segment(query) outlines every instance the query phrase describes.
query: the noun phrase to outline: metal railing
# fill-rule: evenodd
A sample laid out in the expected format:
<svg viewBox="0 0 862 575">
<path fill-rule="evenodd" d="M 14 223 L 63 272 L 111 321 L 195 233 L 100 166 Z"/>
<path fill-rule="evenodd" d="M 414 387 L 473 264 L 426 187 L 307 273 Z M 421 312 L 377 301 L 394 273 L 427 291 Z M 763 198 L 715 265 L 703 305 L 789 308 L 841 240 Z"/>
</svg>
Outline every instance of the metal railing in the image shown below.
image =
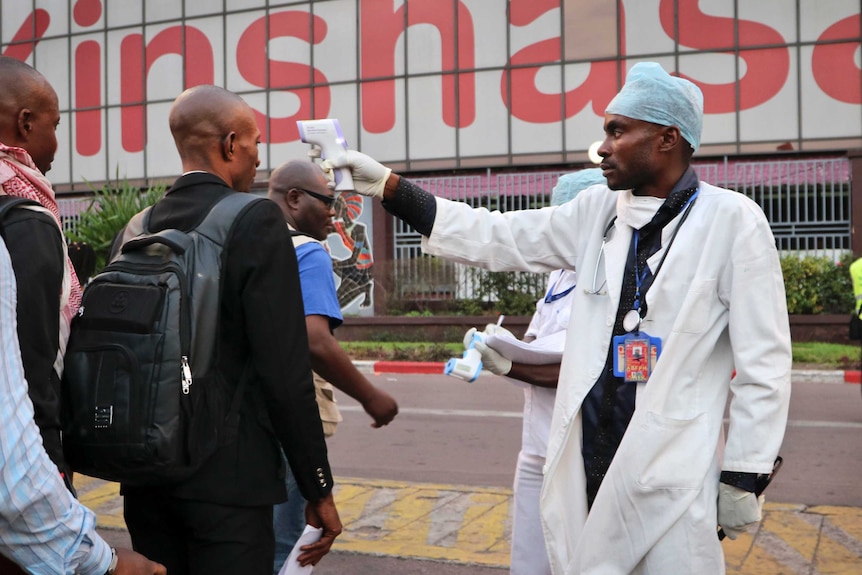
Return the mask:
<svg viewBox="0 0 862 575">
<path fill-rule="evenodd" d="M 771 225 L 778 249 L 783 253 L 829 257 L 836 260 L 850 250 L 851 216 L 850 166 L 848 158 L 832 158 L 784 160 L 695 162 L 694 167 L 703 181 L 743 193 L 760 205 Z M 421 254 L 420 235 L 395 217 L 394 222 L 394 279 L 397 292 L 402 299 L 432 300 L 467 299 L 482 291 L 479 287 L 487 271 Z M 568 172 L 563 170 L 495 174 L 488 170 L 483 174 L 414 179 L 415 183 L 436 196 L 467 202 L 473 206 L 503 211 L 538 208 L 548 205 L 551 192 L 559 176 Z M 81 212 L 87 208 L 91 198 L 60 198 L 58 202 L 64 230 L 73 229 Z M 518 289 L 532 291 L 536 299 L 543 294 L 545 274 L 517 274 Z"/>
<path fill-rule="evenodd" d="M 850 167 L 847 158 L 815 158 L 795 160 L 784 160 L 697 162 L 693 164 L 701 180 L 745 194 L 761 206 L 771 226 L 778 249 L 783 253 L 830 257 L 836 261 L 850 249 L 851 217 Z M 485 271 L 421 254 L 420 235 L 395 217 L 394 231 L 394 272 L 396 289 L 403 298 L 429 300 L 474 298 Z M 416 179 L 415 183 L 436 196 L 467 202 L 473 206 L 502 211 L 544 207 L 548 204 L 556 179 L 566 171 L 552 171 L 493 174 L 489 169 L 485 174 Z M 545 281 L 545 274 L 523 274 L 533 280 L 518 276 L 519 289 L 532 289 L 535 297 L 542 297 Z"/>
<path fill-rule="evenodd" d="M 76 197 L 74 198 L 62 198 L 58 199 L 58 208 L 64 233 L 75 229 L 80 219 L 80 214 L 87 210 L 92 200 L 88 197 Z"/>
</svg>

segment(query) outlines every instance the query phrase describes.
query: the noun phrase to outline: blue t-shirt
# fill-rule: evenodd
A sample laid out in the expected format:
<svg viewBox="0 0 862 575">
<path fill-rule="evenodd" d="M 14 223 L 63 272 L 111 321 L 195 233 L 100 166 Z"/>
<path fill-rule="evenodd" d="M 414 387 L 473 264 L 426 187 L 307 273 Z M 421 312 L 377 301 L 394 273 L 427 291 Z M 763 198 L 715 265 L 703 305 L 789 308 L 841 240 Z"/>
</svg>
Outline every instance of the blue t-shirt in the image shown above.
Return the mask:
<svg viewBox="0 0 862 575">
<path fill-rule="evenodd" d="M 331 331 L 343 323 L 343 318 L 338 300 L 334 278 L 332 260 L 330 254 L 317 242 L 312 241 L 302 244 L 296 249 L 305 315 L 319 315 L 328 317 Z"/>
</svg>

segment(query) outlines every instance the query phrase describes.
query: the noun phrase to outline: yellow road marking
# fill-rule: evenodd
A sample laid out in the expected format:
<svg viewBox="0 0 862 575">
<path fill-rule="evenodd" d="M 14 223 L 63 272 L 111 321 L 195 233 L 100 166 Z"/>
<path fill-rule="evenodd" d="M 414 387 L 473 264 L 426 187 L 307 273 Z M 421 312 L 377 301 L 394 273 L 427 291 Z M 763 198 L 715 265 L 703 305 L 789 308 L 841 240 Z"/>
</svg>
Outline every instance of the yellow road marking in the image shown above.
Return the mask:
<svg viewBox="0 0 862 575">
<path fill-rule="evenodd" d="M 820 575 L 834 574 L 839 575 L 862 572 L 862 559 L 860 555 L 862 551 L 862 513 L 858 509 L 822 506 L 814 508 L 822 514 L 825 525 L 822 533 L 827 536 L 821 536 L 815 560 Z"/>
<path fill-rule="evenodd" d="M 800 555 L 809 561 L 813 560 L 818 544 L 819 525 L 814 525 L 801 519 L 799 515 L 787 512 L 772 512 L 766 511 L 761 528 L 777 536 Z"/>
<path fill-rule="evenodd" d="M 829 522 L 845 532 L 851 537 L 858 541 L 862 542 L 862 509 L 850 507 L 824 506 L 817 506 L 809 509 L 808 512 L 824 515 Z"/>
<path fill-rule="evenodd" d="M 345 529 L 333 547 L 338 550 L 368 554 L 420 558 L 470 564 L 505 567 L 509 565 L 512 493 L 510 489 L 346 478 L 336 478 L 335 500 Z M 805 507 L 801 505 L 766 503 L 763 523 L 757 531 L 723 542 L 728 575 L 799 575 L 813 573 L 821 575 L 857 575 L 862 572 L 862 508 L 831 506 Z M 119 485 L 76 474 L 75 481 L 82 502 L 97 513 L 99 528 L 125 529 Z"/>
<path fill-rule="evenodd" d="M 374 491 L 371 487 L 354 484 L 336 484 L 334 498 L 335 498 L 338 511 L 340 517 L 343 525 L 347 527 L 359 519 Z"/>
</svg>

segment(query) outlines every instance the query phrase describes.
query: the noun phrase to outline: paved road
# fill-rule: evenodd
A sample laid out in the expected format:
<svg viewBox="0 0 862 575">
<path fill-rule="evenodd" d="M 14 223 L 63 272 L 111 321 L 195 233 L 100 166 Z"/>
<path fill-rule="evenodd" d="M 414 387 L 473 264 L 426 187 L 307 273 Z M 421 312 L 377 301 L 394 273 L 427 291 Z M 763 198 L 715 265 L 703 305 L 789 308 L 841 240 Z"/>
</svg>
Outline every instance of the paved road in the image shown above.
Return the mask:
<svg viewBox="0 0 862 575">
<path fill-rule="evenodd" d="M 346 528 L 332 553 L 315 570 L 315 575 L 370 574 L 498 575 L 507 569 L 513 468 L 520 442 L 521 390 L 490 375 L 470 384 L 436 375 L 377 375 L 373 381 L 397 397 L 402 409 L 395 423 L 382 430 L 370 429 L 368 417 L 350 399 L 340 398 L 345 420 L 330 443 L 331 460 L 337 477 L 336 499 Z M 862 572 L 862 459 L 858 455 L 862 437 L 862 402 L 858 385 L 794 382 L 790 421 L 782 453 L 786 464 L 768 493 L 765 518 L 758 532 L 724 543 L 729 574 L 854 574 Z M 112 537 L 124 541 L 119 499 L 114 485 L 94 481 L 82 486 L 82 499 L 99 511 L 101 525 L 118 529 L 106 532 Z"/>
</svg>

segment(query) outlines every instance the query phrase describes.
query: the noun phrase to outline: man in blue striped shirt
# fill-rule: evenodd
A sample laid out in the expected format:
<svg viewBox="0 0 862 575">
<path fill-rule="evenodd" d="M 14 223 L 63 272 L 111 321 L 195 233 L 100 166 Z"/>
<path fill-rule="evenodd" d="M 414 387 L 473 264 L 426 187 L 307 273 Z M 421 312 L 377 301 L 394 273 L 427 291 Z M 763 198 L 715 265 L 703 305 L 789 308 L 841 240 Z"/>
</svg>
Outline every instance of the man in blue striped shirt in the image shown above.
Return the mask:
<svg viewBox="0 0 862 575">
<path fill-rule="evenodd" d="M 27 392 L 17 333 L 16 302 L 16 282 L 6 245 L 0 239 L 0 555 L 0 567 L 6 558 L 23 567 L 27 572 L 41 575 L 75 573 L 83 575 L 165 575 L 165 568 L 130 550 L 111 548 L 95 531 L 96 518 L 94 513 L 79 503 L 65 487 L 55 464 L 49 459 L 34 420 L 33 406 Z"/>
</svg>

